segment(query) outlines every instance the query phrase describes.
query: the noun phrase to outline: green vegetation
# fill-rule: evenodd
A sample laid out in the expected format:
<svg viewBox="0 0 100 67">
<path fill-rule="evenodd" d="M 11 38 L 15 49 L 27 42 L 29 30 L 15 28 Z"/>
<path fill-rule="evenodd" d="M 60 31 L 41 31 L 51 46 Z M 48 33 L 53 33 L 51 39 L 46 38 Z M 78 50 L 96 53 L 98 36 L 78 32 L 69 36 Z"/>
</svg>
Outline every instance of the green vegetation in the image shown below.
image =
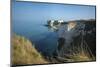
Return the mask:
<svg viewBox="0 0 100 67">
<path fill-rule="evenodd" d="M 40 64 L 49 63 L 46 61 L 45 60 L 40 53 L 36 50 L 34 46 L 32 46 L 32 44 L 29 40 L 24 37 L 16 35 L 13 35 L 12 40 L 12 46 L 11 44 L 12 50 L 12 60 L 11 60 L 13 65 L 18 65 L 31 64 Z"/>
</svg>

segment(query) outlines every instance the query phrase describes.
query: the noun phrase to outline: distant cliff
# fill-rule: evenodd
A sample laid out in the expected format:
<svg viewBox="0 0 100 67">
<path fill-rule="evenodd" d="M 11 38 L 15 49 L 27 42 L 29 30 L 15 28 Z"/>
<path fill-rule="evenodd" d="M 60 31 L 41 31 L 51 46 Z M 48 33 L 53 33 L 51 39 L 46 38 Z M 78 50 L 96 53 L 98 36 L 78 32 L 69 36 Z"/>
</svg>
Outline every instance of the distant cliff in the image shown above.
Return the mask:
<svg viewBox="0 0 100 67">
<path fill-rule="evenodd" d="M 33 64 L 43 64 L 48 62 L 46 61 L 45 60 L 41 55 L 35 48 L 36 47 L 32 46 L 32 44 L 29 40 L 24 37 L 16 35 L 13 35 L 12 40 L 12 46 L 11 44 L 12 51 L 11 49 L 12 53 L 12 57 L 11 55 L 12 60 L 13 61 L 11 61 L 13 65 L 20 65 Z"/>
</svg>

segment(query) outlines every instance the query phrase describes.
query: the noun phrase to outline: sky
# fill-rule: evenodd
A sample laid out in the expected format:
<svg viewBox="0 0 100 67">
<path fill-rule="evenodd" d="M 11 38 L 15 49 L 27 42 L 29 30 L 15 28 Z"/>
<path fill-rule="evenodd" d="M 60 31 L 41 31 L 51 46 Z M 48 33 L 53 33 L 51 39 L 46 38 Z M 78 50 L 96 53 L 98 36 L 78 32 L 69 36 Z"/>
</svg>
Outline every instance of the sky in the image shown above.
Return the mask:
<svg viewBox="0 0 100 67">
<path fill-rule="evenodd" d="M 28 2 L 17 2 L 13 1 L 12 4 L 12 16 L 14 21 L 40 21 L 55 20 L 63 20 L 67 21 L 72 20 L 89 19 L 95 19 L 95 6 L 86 6 L 80 5 L 64 4 L 60 4 L 48 3 L 44 3 Z"/>
</svg>

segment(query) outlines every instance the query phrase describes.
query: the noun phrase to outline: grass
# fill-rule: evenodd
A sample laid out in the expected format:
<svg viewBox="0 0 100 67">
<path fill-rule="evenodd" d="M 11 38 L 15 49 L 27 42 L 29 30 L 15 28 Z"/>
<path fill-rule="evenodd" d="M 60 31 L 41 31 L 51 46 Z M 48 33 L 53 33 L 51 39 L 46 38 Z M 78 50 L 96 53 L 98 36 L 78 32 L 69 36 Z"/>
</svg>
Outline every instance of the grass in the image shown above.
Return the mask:
<svg viewBox="0 0 100 67">
<path fill-rule="evenodd" d="M 12 46 L 11 44 L 12 50 L 12 59 L 11 60 L 13 65 L 19 65 L 34 64 L 44 64 L 53 63 L 46 60 L 48 59 L 44 59 L 44 57 L 34 48 L 36 47 L 31 45 L 33 44 L 26 38 L 22 36 L 16 35 L 17 34 L 13 35 L 12 40 Z M 66 63 L 67 62 L 73 62 L 88 61 L 92 61 L 96 60 L 95 56 L 94 56 L 89 48 L 85 42 L 83 44 L 79 43 L 80 38 L 79 40 L 76 39 L 67 50 L 68 50 L 67 53 L 69 50 L 69 53 L 65 54 L 65 59 L 67 59 Z M 55 60 L 54 63 L 56 63 Z"/>
<path fill-rule="evenodd" d="M 94 56 L 88 46 L 84 44 L 83 45 L 81 44 L 77 46 L 76 45 L 72 45 L 71 48 L 67 49 L 71 52 L 65 56 L 69 58 L 69 60 L 68 62 L 74 62 L 87 61 L 92 61 L 96 60 L 95 56 Z"/>
<path fill-rule="evenodd" d="M 12 50 L 12 57 L 11 61 L 13 65 L 18 65 L 31 64 L 41 64 L 48 63 L 43 57 L 35 48 L 36 47 L 32 46 L 32 44 L 29 40 L 22 36 L 14 35 L 13 34 L 12 41 L 12 46 L 11 44 Z"/>
</svg>

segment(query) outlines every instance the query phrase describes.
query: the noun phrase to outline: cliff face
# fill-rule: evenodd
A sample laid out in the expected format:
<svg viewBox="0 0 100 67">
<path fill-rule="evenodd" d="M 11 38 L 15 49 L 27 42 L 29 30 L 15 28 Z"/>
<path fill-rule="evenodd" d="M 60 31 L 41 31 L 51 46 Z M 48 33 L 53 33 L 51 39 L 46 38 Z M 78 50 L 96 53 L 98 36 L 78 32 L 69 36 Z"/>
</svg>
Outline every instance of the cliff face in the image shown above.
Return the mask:
<svg viewBox="0 0 100 67">
<path fill-rule="evenodd" d="M 43 64 L 48 62 L 46 61 L 45 60 L 41 55 L 35 48 L 36 47 L 32 46 L 32 43 L 27 39 L 21 36 L 15 35 L 13 35 L 12 40 L 12 46 L 11 44 L 12 51 L 11 49 L 12 52 L 11 53 L 12 57 L 11 55 L 11 61 L 13 65 L 18 65 L 31 64 Z"/>
</svg>

